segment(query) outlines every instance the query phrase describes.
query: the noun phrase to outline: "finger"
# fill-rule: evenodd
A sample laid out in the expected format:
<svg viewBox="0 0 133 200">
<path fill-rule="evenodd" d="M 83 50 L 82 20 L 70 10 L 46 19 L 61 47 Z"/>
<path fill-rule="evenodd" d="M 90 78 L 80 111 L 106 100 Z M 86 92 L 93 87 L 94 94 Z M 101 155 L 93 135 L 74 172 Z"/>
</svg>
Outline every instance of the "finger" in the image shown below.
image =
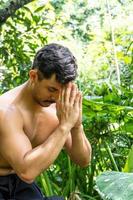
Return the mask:
<svg viewBox="0 0 133 200">
<path fill-rule="evenodd" d="M 59 110 L 60 112 L 59 106 L 59 102 L 57 102 L 56 105 L 56 114 L 58 118 L 60 114 Z"/>
<path fill-rule="evenodd" d="M 82 111 L 82 92 L 80 90 L 79 94 L 80 96 L 79 103 L 80 108 Z"/>
<path fill-rule="evenodd" d="M 61 88 L 59 91 L 58 100 L 57 98 L 57 103 L 60 103 L 61 101 Z"/>
<path fill-rule="evenodd" d="M 74 101 L 74 107 L 78 107 L 79 108 L 80 97 L 79 93 L 77 93 L 75 98 Z"/>
<path fill-rule="evenodd" d="M 61 91 L 61 97 L 60 102 L 63 103 L 64 103 L 65 90 L 65 87 L 63 87 Z"/>
<path fill-rule="evenodd" d="M 72 85 L 73 84 L 69 83 L 66 85 L 65 95 L 65 99 L 64 99 L 66 104 L 68 105 L 69 103 L 70 96 Z"/>
<path fill-rule="evenodd" d="M 77 94 L 77 87 L 74 83 L 72 86 L 70 97 L 70 101 L 69 99 L 71 105 L 73 105 Z"/>
</svg>

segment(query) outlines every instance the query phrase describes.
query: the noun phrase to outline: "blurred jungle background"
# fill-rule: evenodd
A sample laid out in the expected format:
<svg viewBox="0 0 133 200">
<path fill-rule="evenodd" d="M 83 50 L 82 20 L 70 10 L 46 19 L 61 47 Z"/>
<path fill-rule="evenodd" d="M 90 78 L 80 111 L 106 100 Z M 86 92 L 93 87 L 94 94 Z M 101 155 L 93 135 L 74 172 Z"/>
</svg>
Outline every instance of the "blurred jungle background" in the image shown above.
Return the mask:
<svg viewBox="0 0 133 200">
<path fill-rule="evenodd" d="M 93 151 L 91 165 L 82 169 L 70 161 L 69 157 L 62 151 L 55 163 L 46 171 L 37 178 L 37 181 L 45 195 L 62 195 L 67 199 L 76 200 L 83 199 L 87 200 L 114 199 L 118 200 L 121 196 L 116 196 L 115 191 L 111 190 L 111 194 L 102 190 L 106 185 L 104 181 L 98 178 L 107 171 L 106 178 L 111 181 L 110 177 L 112 172 L 118 172 L 120 175 L 129 172 L 133 172 L 133 152 L 132 148 L 133 136 L 133 76 L 133 43 L 132 39 L 133 33 L 133 17 L 132 12 L 133 8 L 133 4 L 132 0 L 53 0 L 49 1 L 43 0 L 37 0 L 33 1 L 29 0 L 0 0 L 0 94 L 23 83 L 27 80 L 29 70 L 35 54 L 38 49 L 48 43 L 55 42 L 66 46 L 70 49 L 77 59 L 79 68 L 78 73 L 77 83 L 80 89 L 83 93 L 83 123 L 85 132 L 92 146 Z M 117 187 L 121 182 L 117 177 L 112 180 L 116 183 L 113 187 Z M 121 197 L 121 200 L 128 200 L 125 198 Z M 99 181 L 102 188 L 99 187 Z M 123 195 L 120 191 L 119 195 Z"/>
</svg>

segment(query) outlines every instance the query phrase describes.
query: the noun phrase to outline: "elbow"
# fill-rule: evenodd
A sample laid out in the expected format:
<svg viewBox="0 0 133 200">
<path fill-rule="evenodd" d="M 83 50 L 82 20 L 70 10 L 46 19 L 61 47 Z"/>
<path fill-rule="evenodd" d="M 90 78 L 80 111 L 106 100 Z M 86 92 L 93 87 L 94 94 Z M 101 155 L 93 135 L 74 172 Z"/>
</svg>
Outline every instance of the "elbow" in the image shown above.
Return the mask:
<svg viewBox="0 0 133 200">
<path fill-rule="evenodd" d="M 76 164 L 80 166 L 82 168 L 84 168 L 90 165 L 91 161 L 91 150 L 90 148 L 89 153 L 88 152 L 83 154 L 80 156 L 78 156 L 78 158 L 72 155 L 70 155 L 71 160 Z"/>
<path fill-rule="evenodd" d="M 88 162 L 80 164 L 80 166 L 81 168 L 85 168 L 89 166 L 90 162 Z"/>
<path fill-rule="evenodd" d="M 82 168 L 88 167 L 90 165 L 91 159 L 87 159 L 79 163 L 79 166 Z"/>
<path fill-rule="evenodd" d="M 27 174 L 22 174 L 18 176 L 20 177 L 20 179 L 25 182 L 29 184 L 31 184 L 35 181 L 34 180 L 33 178 L 26 175 Z"/>
<path fill-rule="evenodd" d="M 91 157 L 87 157 L 89 158 L 86 157 L 84 158 L 83 158 L 79 160 L 74 160 L 73 158 L 73 160 L 75 163 L 76 164 L 80 166 L 82 168 L 88 167 L 89 166 L 91 161 Z"/>
<path fill-rule="evenodd" d="M 80 167 L 83 168 L 88 167 L 90 165 L 91 161 L 91 154 L 90 152 L 89 156 L 84 158 L 79 164 Z"/>
<path fill-rule="evenodd" d="M 33 183 L 35 179 L 36 178 L 32 176 L 30 170 L 28 170 L 24 172 L 21 172 L 17 174 L 21 180 L 29 184 Z"/>
</svg>

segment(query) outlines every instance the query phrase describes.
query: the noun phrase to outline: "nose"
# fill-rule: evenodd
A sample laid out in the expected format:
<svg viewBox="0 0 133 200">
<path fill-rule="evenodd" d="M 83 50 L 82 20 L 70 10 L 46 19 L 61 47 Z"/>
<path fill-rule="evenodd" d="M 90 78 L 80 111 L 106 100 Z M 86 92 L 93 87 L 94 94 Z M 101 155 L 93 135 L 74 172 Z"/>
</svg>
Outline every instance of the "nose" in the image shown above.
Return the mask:
<svg viewBox="0 0 133 200">
<path fill-rule="evenodd" d="M 59 97 L 59 92 L 55 92 L 55 93 L 51 95 L 51 100 L 52 100 L 56 101 Z"/>
<path fill-rule="evenodd" d="M 53 101 L 55 101 L 55 97 L 53 96 L 52 96 L 49 98 Z"/>
<path fill-rule="evenodd" d="M 56 102 L 57 98 L 58 98 L 57 95 L 51 95 L 50 98 L 51 101 Z"/>
</svg>

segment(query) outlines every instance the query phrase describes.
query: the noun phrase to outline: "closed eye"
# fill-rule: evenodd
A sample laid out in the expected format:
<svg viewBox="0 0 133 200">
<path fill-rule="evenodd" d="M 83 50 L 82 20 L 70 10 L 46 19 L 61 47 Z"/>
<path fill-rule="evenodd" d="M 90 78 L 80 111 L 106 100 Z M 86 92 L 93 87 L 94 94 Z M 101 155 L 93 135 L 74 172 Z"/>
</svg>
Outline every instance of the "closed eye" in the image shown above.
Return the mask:
<svg viewBox="0 0 133 200">
<path fill-rule="evenodd" d="M 53 87 L 49 87 L 48 90 L 50 92 L 55 92 L 59 90 Z"/>
</svg>

